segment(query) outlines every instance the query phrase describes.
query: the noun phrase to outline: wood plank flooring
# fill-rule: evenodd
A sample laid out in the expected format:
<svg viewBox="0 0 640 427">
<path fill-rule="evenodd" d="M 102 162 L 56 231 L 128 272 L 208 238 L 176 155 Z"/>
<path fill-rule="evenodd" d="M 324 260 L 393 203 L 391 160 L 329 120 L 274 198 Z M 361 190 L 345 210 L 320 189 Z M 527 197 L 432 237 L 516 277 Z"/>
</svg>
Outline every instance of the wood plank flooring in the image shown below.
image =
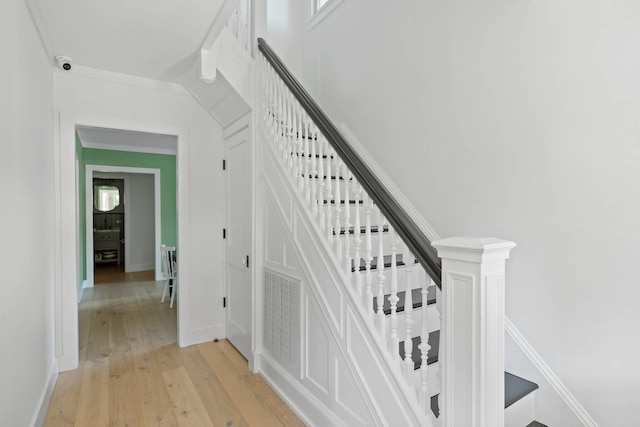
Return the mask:
<svg viewBox="0 0 640 427">
<path fill-rule="evenodd" d="M 176 343 L 176 309 L 168 309 L 168 300 L 160 304 L 164 282 L 153 282 L 153 272 L 124 274 L 118 266 L 96 269 L 95 287 L 85 290 L 79 309 L 80 365 L 78 369 L 60 374 L 44 422 L 45 427 L 70 426 L 84 427 L 105 426 L 173 426 L 188 427 L 295 426 L 304 425 L 291 410 L 259 376 L 250 372 L 246 361 L 227 340 L 202 344 L 180 349 Z"/>
</svg>

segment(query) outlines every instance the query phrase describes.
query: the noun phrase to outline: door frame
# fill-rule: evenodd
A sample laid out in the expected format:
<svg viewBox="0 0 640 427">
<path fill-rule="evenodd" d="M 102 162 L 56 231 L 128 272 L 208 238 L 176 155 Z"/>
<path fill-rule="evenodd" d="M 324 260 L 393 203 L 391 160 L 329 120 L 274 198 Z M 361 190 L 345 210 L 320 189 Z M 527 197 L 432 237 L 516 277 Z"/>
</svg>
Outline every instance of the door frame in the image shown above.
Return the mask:
<svg viewBox="0 0 640 427">
<path fill-rule="evenodd" d="M 183 298 L 178 299 L 177 333 L 179 346 L 189 337 L 188 324 L 189 255 L 188 234 L 189 170 L 188 165 L 189 129 L 161 122 L 145 122 L 141 120 L 132 120 L 124 117 L 95 114 L 88 112 L 73 112 L 57 110 L 54 122 L 54 181 L 52 185 L 55 197 L 54 212 L 54 276 L 53 281 L 55 349 L 59 372 L 76 369 L 79 364 L 78 306 L 82 282 L 80 275 L 78 245 L 78 224 L 79 212 L 76 161 L 76 127 L 95 127 L 169 135 L 177 137 L 176 163 L 176 198 L 177 202 L 176 219 L 176 243 L 180 250 L 180 260 L 182 267 L 180 273 L 180 284 Z"/>
<path fill-rule="evenodd" d="M 162 280 L 160 251 L 161 237 L 161 190 L 160 169 L 154 168 L 148 168 L 117 166 L 87 164 L 85 167 L 85 186 L 86 204 L 85 208 L 86 222 L 86 280 L 84 286 L 86 288 L 94 286 L 93 230 L 94 226 L 93 221 L 93 181 L 94 173 L 116 173 L 149 174 L 154 176 L 154 262 L 155 280 Z M 125 258 L 124 262 L 126 267 L 126 258 L 130 256 L 130 226 L 127 220 L 130 216 L 130 209 L 128 189 L 129 183 L 127 178 L 123 178 L 125 190 L 124 199 L 124 211 L 125 223 L 124 234 Z"/>
<path fill-rule="evenodd" d="M 251 170 L 251 187 L 250 191 L 251 209 L 250 217 L 251 227 L 251 246 L 249 250 L 250 261 L 249 272 L 251 283 L 251 352 L 248 362 L 249 369 L 256 373 L 260 370 L 261 337 L 262 315 L 262 306 L 260 297 L 262 293 L 258 288 L 260 282 L 258 278 L 262 263 L 258 256 L 263 252 L 257 248 L 258 241 L 256 225 L 256 186 L 258 173 L 256 167 L 255 132 L 255 117 L 254 113 L 249 113 L 227 127 L 223 131 L 224 159 L 228 159 L 227 146 L 227 140 L 243 130 L 247 129 L 249 133 L 247 140 L 249 145 Z M 225 272 L 224 296 L 228 298 L 228 267 L 226 256 L 227 243 L 225 242 L 224 258 Z M 228 199 L 229 184 L 228 175 L 224 173 L 225 204 Z M 228 207 L 225 206 L 225 227 L 228 228 Z M 227 314 L 225 311 L 224 318 L 226 337 L 226 324 Z"/>
</svg>

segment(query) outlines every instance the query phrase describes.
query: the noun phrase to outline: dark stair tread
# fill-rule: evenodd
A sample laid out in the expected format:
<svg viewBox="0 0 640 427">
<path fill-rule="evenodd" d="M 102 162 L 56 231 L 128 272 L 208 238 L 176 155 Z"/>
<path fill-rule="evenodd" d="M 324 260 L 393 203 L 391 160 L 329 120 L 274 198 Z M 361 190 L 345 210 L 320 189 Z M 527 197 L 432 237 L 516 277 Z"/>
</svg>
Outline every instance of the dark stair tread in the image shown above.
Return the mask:
<svg viewBox="0 0 640 427">
<path fill-rule="evenodd" d="M 429 333 L 428 343 L 431 347 L 427 355 L 427 364 L 429 365 L 438 361 L 438 357 L 440 340 L 440 330 Z M 421 356 L 421 352 L 418 346 L 420 345 L 420 336 L 412 338 L 413 347 L 412 350 L 412 359 L 414 362 L 416 370 L 420 368 L 422 361 Z M 404 359 L 404 341 L 401 341 L 399 345 L 399 353 L 401 358 Z M 400 331 L 398 333 L 400 334 L 404 331 Z"/>
<path fill-rule="evenodd" d="M 321 202 L 325 205 L 331 204 L 335 204 L 335 200 L 326 200 L 326 199 Z M 355 200 L 352 199 L 348 201 L 350 205 L 354 205 L 356 204 Z M 345 200 L 340 200 L 340 204 L 343 205 L 345 204 Z M 359 200 L 359 204 L 364 204 L 364 202 L 363 200 Z"/>
<path fill-rule="evenodd" d="M 422 291 L 420 287 L 412 290 L 413 309 L 422 307 Z M 404 312 L 405 308 L 405 301 L 406 291 L 397 292 L 398 299 L 396 313 Z M 428 288 L 427 301 L 428 305 L 434 304 L 436 301 L 436 292 L 434 286 L 429 286 Z M 386 316 L 391 314 L 391 306 L 388 298 L 390 294 L 384 296 L 383 310 Z M 373 304 L 373 309 L 375 313 L 377 310 L 377 297 L 374 297 Z"/>
<path fill-rule="evenodd" d="M 321 179 L 325 180 L 328 179 L 335 180 L 338 178 L 334 175 L 329 176 L 331 177 L 327 177 L 327 175 L 323 175 Z M 320 179 L 320 177 L 317 173 L 316 175 L 310 174 L 309 177 L 309 179 Z M 341 181 L 345 181 L 345 180 L 344 176 L 340 176 L 339 179 Z M 353 179 L 354 178 L 349 178 L 349 181 L 352 181 Z M 304 177 L 304 174 L 301 175 Z"/>
<path fill-rule="evenodd" d="M 377 233 L 379 228 L 378 226 L 371 226 L 371 233 Z M 351 234 L 349 235 L 355 234 L 355 227 L 349 227 L 348 233 Z M 366 227 L 362 225 L 360 231 L 363 236 L 366 232 Z M 344 235 L 345 233 L 345 228 L 341 227 L 339 235 Z M 382 230 L 384 232 L 388 232 L 389 230 L 388 226 L 384 226 Z M 335 234 L 335 229 L 334 231 L 334 236 Z"/>
<path fill-rule="evenodd" d="M 527 427 L 547 427 L 547 426 L 536 421 L 534 421 L 527 425 Z"/>
<path fill-rule="evenodd" d="M 505 409 L 516 402 L 537 389 L 538 389 L 538 385 L 532 382 L 512 374 L 505 372 Z"/>
<path fill-rule="evenodd" d="M 382 267 L 386 269 L 391 268 L 391 255 L 385 255 L 383 259 L 384 265 Z M 406 265 L 403 259 L 403 254 L 396 254 L 396 266 L 401 267 Z M 372 271 L 377 269 L 377 257 L 373 257 L 370 268 Z M 359 269 L 361 271 L 366 271 L 366 263 L 362 257 Z M 356 270 L 355 264 L 355 260 L 352 260 L 352 273 Z"/>
<path fill-rule="evenodd" d="M 537 384 L 516 376 L 505 371 L 505 409 L 538 388 Z M 438 396 L 439 395 L 431 396 L 431 408 L 435 416 L 439 417 Z M 536 421 L 532 421 L 527 427 L 548 427 Z"/>
</svg>

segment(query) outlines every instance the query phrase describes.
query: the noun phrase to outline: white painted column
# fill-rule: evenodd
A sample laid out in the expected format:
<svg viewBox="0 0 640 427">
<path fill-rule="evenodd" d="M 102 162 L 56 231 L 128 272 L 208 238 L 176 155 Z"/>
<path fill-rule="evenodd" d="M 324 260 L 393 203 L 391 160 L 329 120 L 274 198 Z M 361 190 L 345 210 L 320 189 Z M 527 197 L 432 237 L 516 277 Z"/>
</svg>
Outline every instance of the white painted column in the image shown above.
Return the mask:
<svg viewBox="0 0 640 427">
<path fill-rule="evenodd" d="M 433 243 L 442 261 L 442 296 L 440 360 L 441 366 L 442 392 L 440 401 L 443 427 L 504 427 L 504 316 L 505 262 L 516 243 L 494 238 L 478 238 L 456 237 L 437 241 Z"/>
</svg>

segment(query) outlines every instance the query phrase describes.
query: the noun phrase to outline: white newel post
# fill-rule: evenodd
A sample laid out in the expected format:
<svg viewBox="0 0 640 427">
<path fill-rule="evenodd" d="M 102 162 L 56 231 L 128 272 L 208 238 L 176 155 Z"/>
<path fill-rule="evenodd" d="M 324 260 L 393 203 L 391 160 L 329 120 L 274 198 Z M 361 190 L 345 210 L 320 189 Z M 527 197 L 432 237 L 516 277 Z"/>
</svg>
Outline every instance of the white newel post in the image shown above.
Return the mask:
<svg viewBox="0 0 640 427">
<path fill-rule="evenodd" d="M 516 243 L 494 238 L 480 238 L 456 237 L 437 241 L 433 243 L 442 261 L 442 314 L 440 353 L 442 387 L 440 402 L 443 427 L 504 427 L 504 336 L 505 262 Z"/>
</svg>

